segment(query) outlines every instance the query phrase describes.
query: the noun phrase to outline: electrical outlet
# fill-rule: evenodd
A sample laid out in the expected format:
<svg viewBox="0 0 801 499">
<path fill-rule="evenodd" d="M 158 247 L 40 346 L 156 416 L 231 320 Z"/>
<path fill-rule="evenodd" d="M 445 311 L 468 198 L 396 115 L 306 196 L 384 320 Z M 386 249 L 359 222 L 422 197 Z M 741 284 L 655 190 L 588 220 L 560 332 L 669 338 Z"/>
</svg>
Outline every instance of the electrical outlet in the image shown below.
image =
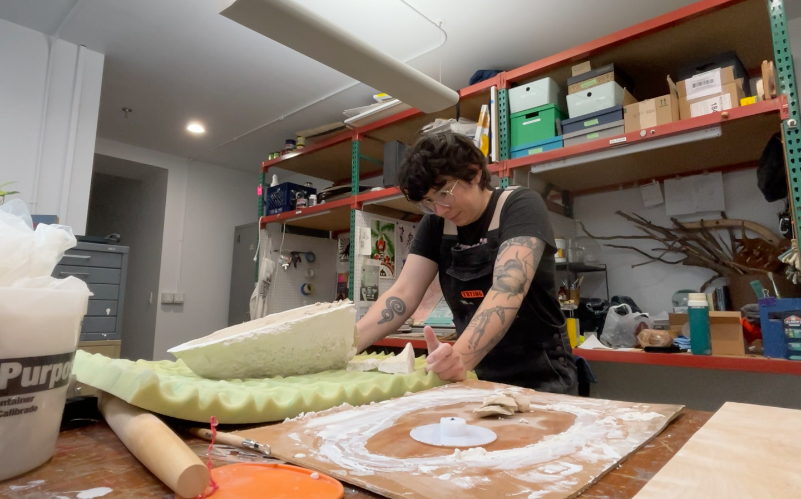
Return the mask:
<svg viewBox="0 0 801 499">
<path fill-rule="evenodd" d="M 161 303 L 164 304 L 172 304 L 174 301 L 174 293 L 162 293 L 161 298 Z"/>
<path fill-rule="evenodd" d="M 175 293 L 174 296 L 173 300 L 173 304 L 183 304 L 184 302 L 184 293 Z"/>
</svg>

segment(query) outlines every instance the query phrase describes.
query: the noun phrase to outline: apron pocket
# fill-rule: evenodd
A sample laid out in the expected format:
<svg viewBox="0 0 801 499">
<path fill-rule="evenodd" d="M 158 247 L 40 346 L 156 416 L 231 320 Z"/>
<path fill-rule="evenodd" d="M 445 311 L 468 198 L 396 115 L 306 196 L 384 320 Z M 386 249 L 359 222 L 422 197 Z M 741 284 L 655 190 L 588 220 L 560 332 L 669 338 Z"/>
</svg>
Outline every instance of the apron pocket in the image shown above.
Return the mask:
<svg viewBox="0 0 801 499">
<path fill-rule="evenodd" d="M 459 248 L 455 247 L 451 249 L 452 262 L 446 273 L 450 276 L 461 281 L 469 281 L 493 274 L 496 253 L 490 249 L 488 244 L 484 244 L 479 246 L 468 248 Z"/>
</svg>

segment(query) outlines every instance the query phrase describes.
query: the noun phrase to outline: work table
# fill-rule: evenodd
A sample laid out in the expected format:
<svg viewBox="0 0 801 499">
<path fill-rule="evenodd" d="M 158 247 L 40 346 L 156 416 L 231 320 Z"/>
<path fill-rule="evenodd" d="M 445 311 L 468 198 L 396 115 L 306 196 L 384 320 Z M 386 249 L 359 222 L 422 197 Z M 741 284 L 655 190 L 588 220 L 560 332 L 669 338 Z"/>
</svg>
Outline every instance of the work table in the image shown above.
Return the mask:
<svg viewBox="0 0 801 499">
<path fill-rule="evenodd" d="M 172 492 L 135 459 L 103 421 L 89 426 L 62 432 L 59 436 L 54 457 L 44 465 L 22 476 L 0 483 L 0 497 L 11 499 L 76 499 L 78 493 L 93 488 L 106 487 L 112 489 L 103 499 L 126 498 L 148 499 L 153 498 L 165 499 L 173 497 Z M 581 499 L 631 499 L 713 414 L 685 409 L 667 428 L 648 444 L 634 454 L 618 468 L 613 470 L 581 495 Z M 345 484 L 345 499 L 374 499 L 380 496 Z M 198 453 L 204 452 L 208 442 L 184 435 L 189 446 Z M 213 467 L 233 463 L 237 457 L 213 457 Z"/>
</svg>

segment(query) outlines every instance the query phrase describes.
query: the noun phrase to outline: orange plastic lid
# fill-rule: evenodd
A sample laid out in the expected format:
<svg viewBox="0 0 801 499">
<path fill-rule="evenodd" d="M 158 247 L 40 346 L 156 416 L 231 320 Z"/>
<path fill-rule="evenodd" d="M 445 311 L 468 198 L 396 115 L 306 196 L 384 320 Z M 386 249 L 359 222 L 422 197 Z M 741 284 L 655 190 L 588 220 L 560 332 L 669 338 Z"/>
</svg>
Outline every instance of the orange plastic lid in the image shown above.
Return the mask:
<svg viewBox="0 0 801 499">
<path fill-rule="evenodd" d="M 212 469 L 212 477 L 220 487 L 209 499 L 341 499 L 344 495 L 344 488 L 340 482 L 323 474 L 316 473 L 317 478 L 312 478 L 313 471 L 298 467 L 284 464 L 254 463 L 238 463 Z M 184 499 L 177 495 L 175 499 Z"/>
</svg>

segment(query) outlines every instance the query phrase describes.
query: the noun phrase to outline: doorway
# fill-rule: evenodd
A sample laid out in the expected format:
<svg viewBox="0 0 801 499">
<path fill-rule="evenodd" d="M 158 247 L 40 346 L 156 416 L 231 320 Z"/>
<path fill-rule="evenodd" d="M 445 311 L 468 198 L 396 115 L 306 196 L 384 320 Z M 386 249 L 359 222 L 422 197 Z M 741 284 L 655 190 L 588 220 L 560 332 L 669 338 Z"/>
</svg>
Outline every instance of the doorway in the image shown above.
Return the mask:
<svg viewBox="0 0 801 499">
<path fill-rule="evenodd" d="M 87 236 L 104 236 L 114 233 L 120 234 L 119 245 L 129 247 L 129 259 L 122 320 L 122 336 L 120 357 L 134 360 L 153 360 L 157 310 L 159 305 L 159 282 L 167 188 L 168 173 L 165 169 L 112 157 L 96 154 L 94 159 L 86 233 Z"/>
</svg>

